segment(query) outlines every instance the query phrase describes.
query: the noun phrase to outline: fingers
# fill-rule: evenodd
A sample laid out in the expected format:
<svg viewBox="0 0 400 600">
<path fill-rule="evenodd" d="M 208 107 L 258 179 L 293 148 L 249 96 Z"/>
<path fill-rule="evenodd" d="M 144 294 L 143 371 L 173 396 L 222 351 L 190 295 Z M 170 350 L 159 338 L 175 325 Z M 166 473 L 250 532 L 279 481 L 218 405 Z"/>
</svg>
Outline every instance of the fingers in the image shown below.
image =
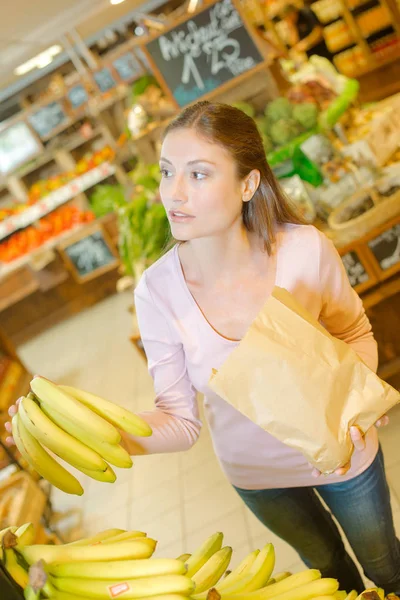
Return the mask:
<svg viewBox="0 0 400 600">
<path fill-rule="evenodd" d="M 351 466 L 350 462 L 345 465 L 335 470 L 335 475 L 342 476 L 344 476 L 349 470 Z"/>
<path fill-rule="evenodd" d="M 8 410 L 8 413 L 10 417 L 13 417 L 18 411 L 18 407 L 22 399 L 23 398 L 19 398 L 16 402 L 16 403 L 10 406 Z"/>
<path fill-rule="evenodd" d="M 313 467 L 312 473 L 312 477 L 317 478 L 321 476 L 321 472 L 318 469 L 314 468 Z"/>
<path fill-rule="evenodd" d="M 6 422 L 5 424 L 5 428 L 7 432 L 12 433 L 12 426 L 10 422 Z"/>
<path fill-rule="evenodd" d="M 11 446 L 15 445 L 15 444 L 14 440 L 12 436 L 8 436 L 5 438 L 5 442 L 7 446 Z"/>
<path fill-rule="evenodd" d="M 388 415 L 385 415 L 379 419 L 375 424 L 377 428 L 383 427 L 388 425 L 390 420 Z"/>
<path fill-rule="evenodd" d="M 365 449 L 365 441 L 362 433 L 358 427 L 353 425 L 350 429 L 350 433 L 351 439 L 355 449 L 360 451 Z"/>
</svg>

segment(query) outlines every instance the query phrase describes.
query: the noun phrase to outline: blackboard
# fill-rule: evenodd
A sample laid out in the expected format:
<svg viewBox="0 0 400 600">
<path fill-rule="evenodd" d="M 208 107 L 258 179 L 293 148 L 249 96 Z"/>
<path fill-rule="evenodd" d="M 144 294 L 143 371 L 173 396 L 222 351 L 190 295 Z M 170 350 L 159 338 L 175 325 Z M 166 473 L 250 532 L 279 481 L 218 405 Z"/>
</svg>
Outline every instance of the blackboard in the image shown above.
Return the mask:
<svg viewBox="0 0 400 600">
<path fill-rule="evenodd" d="M 264 62 L 264 58 L 253 40 L 232 0 L 220 0 L 146 44 L 142 46 L 154 68 L 161 76 L 180 108 L 206 95 Z"/>
<path fill-rule="evenodd" d="M 369 241 L 368 246 L 378 263 L 381 270 L 384 271 L 400 266 L 400 223 L 397 223 Z"/>
<path fill-rule="evenodd" d="M 111 71 L 107 66 L 97 71 L 93 74 L 95 81 L 101 93 L 105 93 L 110 90 L 116 87 L 117 83 Z"/>
<path fill-rule="evenodd" d="M 59 250 L 64 260 L 67 264 L 76 280 L 83 282 L 92 279 L 105 272 L 113 268 L 118 264 L 118 260 L 112 244 L 105 231 L 100 226 L 96 226 L 75 236 L 63 243 Z"/>
<path fill-rule="evenodd" d="M 88 94 L 83 84 L 77 84 L 68 90 L 67 95 L 73 109 L 77 109 L 88 102 L 89 98 Z"/>
<path fill-rule="evenodd" d="M 352 250 L 348 252 L 341 257 L 348 277 L 351 285 L 354 288 L 369 281 L 370 277 L 363 263 L 356 252 Z"/>
<path fill-rule="evenodd" d="M 68 124 L 69 118 L 65 111 L 61 102 L 54 101 L 45 106 L 29 116 L 28 119 L 32 126 L 41 138 L 46 138 L 55 130 L 64 124 Z"/>
<path fill-rule="evenodd" d="M 125 82 L 131 82 L 141 74 L 142 69 L 139 63 L 135 57 L 131 52 L 127 52 L 129 53 L 124 54 L 113 60 L 113 65 L 115 70 L 118 74 L 121 80 Z"/>
</svg>

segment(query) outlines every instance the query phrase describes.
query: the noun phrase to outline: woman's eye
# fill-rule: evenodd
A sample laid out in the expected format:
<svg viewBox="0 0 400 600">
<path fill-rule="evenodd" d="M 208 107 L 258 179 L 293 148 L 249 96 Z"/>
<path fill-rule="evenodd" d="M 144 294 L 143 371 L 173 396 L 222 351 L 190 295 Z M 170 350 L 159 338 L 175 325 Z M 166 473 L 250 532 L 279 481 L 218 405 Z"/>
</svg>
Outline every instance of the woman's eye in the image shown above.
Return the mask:
<svg viewBox="0 0 400 600">
<path fill-rule="evenodd" d="M 162 168 L 161 167 L 160 172 L 163 178 L 165 178 L 169 177 L 171 173 L 168 169 Z"/>
<path fill-rule="evenodd" d="M 196 180 L 202 180 L 206 178 L 206 174 L 195 171 L 192 174 L 193 178 Z"/>
</svg>

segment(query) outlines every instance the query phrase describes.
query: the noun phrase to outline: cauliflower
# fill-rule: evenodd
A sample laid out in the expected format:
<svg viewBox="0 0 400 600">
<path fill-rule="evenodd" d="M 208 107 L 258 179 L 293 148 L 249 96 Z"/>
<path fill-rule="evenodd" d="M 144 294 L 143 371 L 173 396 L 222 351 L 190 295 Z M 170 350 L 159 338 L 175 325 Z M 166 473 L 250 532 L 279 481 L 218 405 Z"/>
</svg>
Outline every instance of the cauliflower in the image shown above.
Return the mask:
<svg viewBox="0 0 400 600">
<path fill-rule="evenodd" d="M 313 129 L 317 125 L 318 117 L 318 110 L 317 106 L 313 103 L 301 103 L 294 106 L 293 111 L 293 119 L 301 125 L 307 130 Z"/>
<path fill-rule="evenodd" d="M 266 117 L 271 124 L 278 122 L 278 121 L 291 118 L 292 114 L 292 106 L 287 98 L 282 97 L 274 100 L 267 105 L 265 112 Z"/>
<path fill-rule="evenodd" d="M 280 120 L 272 124 L 270 130 L 270 136 L 272 140 L 276 145 L 280 146 L 286 144 L 301 133 L 301 128 L 297 122 L 292 119 L 280 119 Z"/>
</svg>

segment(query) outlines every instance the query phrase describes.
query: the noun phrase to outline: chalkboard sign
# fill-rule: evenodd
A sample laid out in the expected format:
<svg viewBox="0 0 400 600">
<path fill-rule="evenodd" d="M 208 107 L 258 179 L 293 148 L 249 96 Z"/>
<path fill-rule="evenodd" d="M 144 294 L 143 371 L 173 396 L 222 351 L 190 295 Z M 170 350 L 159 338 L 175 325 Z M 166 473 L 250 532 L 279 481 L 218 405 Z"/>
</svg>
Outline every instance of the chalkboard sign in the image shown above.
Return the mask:
<svg viewBox="0 0 400 600">
<path fill-rule="evenodd" d="M 77 84 L 68 90 L 67 95 L 73 109 L 75 110 L 79 108 L 88 102 L 89 98 L 88 94 L 83 84 Z"/>
<path fill-rule="evenodd" d="M 174 27 L 143 46 L 145 52 L 157 75 L 161 75 L 168 89 L 180 107 L 187 105 L 223 86 L 232 80 L 250 71 L 264 62 L 264 58 L 246 27 L 235 5 L 233 0 L 221 0 L 202 10 L 192 17 Z"/>
<path fill-rule="evenodd" d="M 341 257 L 349 280 L 352 287 L 356 288 L 362 284 L 364 284 L 370 280 L 370 277 L 363 263 L 358 255 L 356 251 L 353 250 L 348 252 Z"/>
<path fill-rule="evenodd" d="M 119 262 L 112 243 L 107 234 L 100 226 L 96 225 L 70 238 L 58 248 L 67 266 L 71 271 L 75 279 L 81 283 L 92 279 L 114 268 Z"/>
<path fill-rule="evenodd" d="M 113 65 L 115 70 L 118 74 L 121 80 L 125 82 L 130 82 L 137 78 L 141 74 L 142 70 L 141 66 L 133 54 L 134 53 L 129 52 L 129 53 L 124 54 L 113 60 Z"/>
<path fill-rule="evenodd" d="M 52 132 L 69 123 L 69 118 L 65 111 L 61 102 L 54 101 L 45 106 L 29 116 L 28 119 L 34 129 L 42 139 L 47 138 Z"/>
<path fill-rule="evenodd" d="M 382 232 L 381 234 L 368 241 L 368 246 L 374 257 L 378 263 L 381 270 L 391 272 L 400 269 L 400 223 L 396 223 L 391 227 Z"/>
<path fill-rule="evenodd" d="M 110 90 L 116 87 L 117 83 L 111 71 L 107 66 L 97 71 L 93 74 L 95 81 L 101 93 L 105 93 Z"/>
</svg>

